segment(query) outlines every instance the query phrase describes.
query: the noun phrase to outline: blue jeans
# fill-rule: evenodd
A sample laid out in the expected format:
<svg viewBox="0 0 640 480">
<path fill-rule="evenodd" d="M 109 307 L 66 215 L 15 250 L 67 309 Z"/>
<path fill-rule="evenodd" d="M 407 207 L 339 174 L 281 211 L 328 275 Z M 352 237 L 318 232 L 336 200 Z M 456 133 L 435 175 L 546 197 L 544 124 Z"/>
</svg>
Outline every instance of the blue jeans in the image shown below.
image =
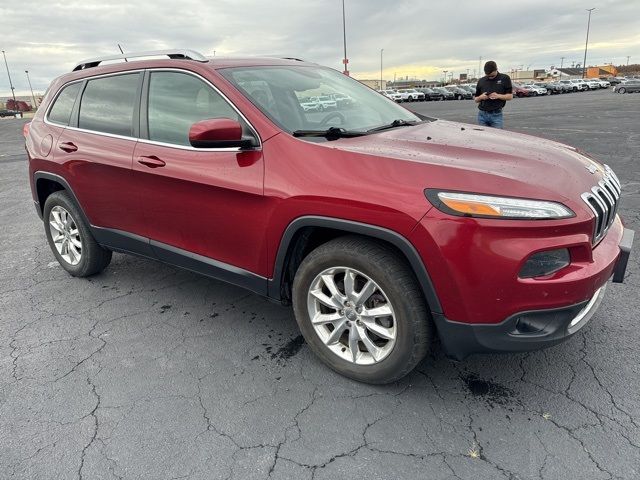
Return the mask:
<svg viewBox="0 0 640 480">
<path fill-rule="evenodd" d="M 501 109 L 498 113 L 493 112 L 489 112 L 480 110 L 478 112 L 478 124 L 480 125 L 503 129 L 503 115 Z"/>
</svg>

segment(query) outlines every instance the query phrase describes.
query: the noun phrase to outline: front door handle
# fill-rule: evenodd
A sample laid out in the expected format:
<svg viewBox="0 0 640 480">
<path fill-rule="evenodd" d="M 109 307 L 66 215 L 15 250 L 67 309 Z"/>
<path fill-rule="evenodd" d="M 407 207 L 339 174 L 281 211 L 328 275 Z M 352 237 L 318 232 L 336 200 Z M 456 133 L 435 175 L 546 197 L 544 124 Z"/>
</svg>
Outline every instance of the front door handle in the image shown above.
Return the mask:
<svg viewBox="0 0 640 480">
<path fill-rule="evenodd" d="M 68 153 L 76 152 L 79 149 L 76 145 L 71 142 L 64 142 L 59 145 L 60 149 Z"/>
<path fill-rule="evenodd" d="M 137 161 L 141 164 L 146 166 L 150 168 L 155 168 L 162 167 L 166 165 L 166 162 L 165 162 L 159 158 L 153 155 L 149 156 L 143 156 L 139 157 Z"/>
</svg>

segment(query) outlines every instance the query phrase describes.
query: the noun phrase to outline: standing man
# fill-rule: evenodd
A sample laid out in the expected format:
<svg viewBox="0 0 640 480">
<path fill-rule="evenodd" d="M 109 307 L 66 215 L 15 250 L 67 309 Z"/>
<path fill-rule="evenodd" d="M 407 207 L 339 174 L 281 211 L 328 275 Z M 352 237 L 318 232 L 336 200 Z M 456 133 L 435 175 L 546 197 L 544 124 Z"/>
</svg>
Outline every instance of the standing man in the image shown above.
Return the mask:
<svg viewBox="0 0 640 480">
<path fill-rule="evenodd" d="M 503 117 L 502 110 L 506 103 L 513 99 L 511 78 L 509 76 L 498 72 L 496 63 L 493 61 L 487 61 L 484 66 L 484 71 L 486 75 L 477 82 L 475 101 L 478 105 L 479 110 L 478 115 L 478 124 L 490 127 L 503 128 Z"/>
</svg>

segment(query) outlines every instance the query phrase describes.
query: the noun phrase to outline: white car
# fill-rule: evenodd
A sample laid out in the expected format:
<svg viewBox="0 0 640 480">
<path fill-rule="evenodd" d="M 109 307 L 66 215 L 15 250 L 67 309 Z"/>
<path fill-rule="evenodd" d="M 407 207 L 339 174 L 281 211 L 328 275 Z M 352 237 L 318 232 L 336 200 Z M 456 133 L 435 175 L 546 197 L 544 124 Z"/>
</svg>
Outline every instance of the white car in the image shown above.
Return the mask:
<svg viewBox="0 0 640 480">
<path fill-rule="evenodd" d="M 547 95 L 548 92 L 546 88 L 540 87 L 533 84 L 526 84 L 528 85 L 523 85 L 523 87 L 531 92 L 530 95 L 534 96 L 541 95 Z"/>
<path fill-rule="evenodd" d="M 601 88 L 600 85 L 599 81 L 590 79 L 592 80 L 585 80 L 585 81 L 591 90 L 597 90 Z"/>
<path fill-rule="evenodd" d="M 425 97 L 424 93 L 420 92 L 415 89 L 402 89 L 398 91 L 403 97 L 403 101 L 424 101 Z"/>
<path fill-rule="evenodd" d="M 600 86 L 600 88 L 607 88 L 611 86 L 610 82 L 606 80 L 601 79 L 597 79 L 595 80 Z"/>
<path fill-rule="evenodd" d="M 578 91 L 585 91 L 589 90 L 589 86 L 584 80 L 580 79 L 571 79 L 570 82 L 576 86 Z"/>
<path fill-rule="evenodd" d="M 381 90 L 380 93 L 397 102 L 402 102 L 403 99 L 401 94 L 393 90 L 388 89 L 386 90 Z"/>
<path fill-rule="evenodd" d="M 311 97 L 311 100 L 317 102 L 319 105 L 319 111 L 323 111 L 329 109 L 337 109 L 337 102 L 329 96 L 319 96 L 317 97 Z"/>
<path fill-rule="evenodd" d="M 320 107 L 320 105 L 317 101 L 312 98 L 307 98 L 303 100 L 305 101 L 300 102 L 300 104 L 304 111 L 319 111 Z"/>
</svg>

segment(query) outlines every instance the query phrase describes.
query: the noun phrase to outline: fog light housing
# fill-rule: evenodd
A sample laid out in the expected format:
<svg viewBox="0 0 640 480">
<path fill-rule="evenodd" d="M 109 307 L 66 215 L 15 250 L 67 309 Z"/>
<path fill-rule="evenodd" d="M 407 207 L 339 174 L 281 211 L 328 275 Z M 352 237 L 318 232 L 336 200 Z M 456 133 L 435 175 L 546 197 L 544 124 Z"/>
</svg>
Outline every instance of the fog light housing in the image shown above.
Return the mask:
<svg viewBox="0 0 640 480">
<path fill-rule="evenodd" d="M 519 273 L 519 278 L 530 278 L 546 276 L 558 271 L 570 264 L 570 255 L 568 249 L 562 249 L 550 250 L 536 253 L 530 256 L 522 267 Z"/>
</svg>

